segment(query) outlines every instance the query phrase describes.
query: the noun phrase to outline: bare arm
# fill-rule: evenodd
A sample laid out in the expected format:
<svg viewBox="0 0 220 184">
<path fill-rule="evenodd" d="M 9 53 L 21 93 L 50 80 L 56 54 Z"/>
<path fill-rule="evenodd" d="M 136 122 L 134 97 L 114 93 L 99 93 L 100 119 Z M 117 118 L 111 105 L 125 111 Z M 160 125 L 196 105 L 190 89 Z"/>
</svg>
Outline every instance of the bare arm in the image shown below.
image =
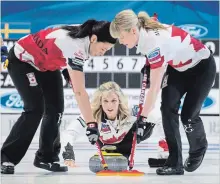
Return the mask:
<svg viewBox="0 0 220 184">
<path fill-rule="evenodd" d="M 85 82 L 84 73 L 80 71 L 74 70 L 72 70 L 68 69 L 68 70 L 70 77 L 74 93 L 75 93 L 75 97 L 80 110 L 86 123 L 92 122 L 96 122 L 95 121 L 92 114 L 92 110 L 90 104 L 88 93 L 86 91 L 85 86 Z"/>
<path fill-rule="evenodd" d="M 143 109 L 141 115 L 145 117 L 148 117 L 149 114 L 152 109 L 153 109 L 157 99 L 158 93 L 159 93 L 162 80 L 163 75 L 165 70 L 165 67 L 163 66 L 155 69 L 151 69 L 150 78 L 150 87 L 146 95 L 146 97 Z"/>
</svg>

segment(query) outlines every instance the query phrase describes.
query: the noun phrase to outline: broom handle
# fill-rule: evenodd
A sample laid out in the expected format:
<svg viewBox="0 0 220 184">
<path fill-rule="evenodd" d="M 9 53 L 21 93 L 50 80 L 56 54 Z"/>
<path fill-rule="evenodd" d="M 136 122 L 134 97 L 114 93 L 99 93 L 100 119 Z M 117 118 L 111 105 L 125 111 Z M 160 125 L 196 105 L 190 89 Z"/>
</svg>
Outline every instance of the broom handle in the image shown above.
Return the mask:
<svg viewBox="0 0 220 184">
<path fill-rule="evenodd" d="M 140 115 L 142 111 L 143 107 L 144 100 L 145 96 L 145 91 L 147 86 L 146 82 L 147 84 L 147 78 L 146 67 L 144 70 L 144 74 L 142 82 L 141 95 L 140 93 L 139 104 L 139 111 L 137 117 L 137 119 Z M 136 148 L 137 140 L 137 134 L 138 133 L 134 132 L 132 144 L 131 155 L 130 154 L 129 170 L 132 170 L 134 165 L 134 157 Z"/>
<path fill-rule="evenodd" d="M 105 160 L 103 155 L 99 144 L 97 140 L 96 145 L 99 157 L 101 161 L 102 165 L 104 169 L 104 170 L 108 170 L 108 165 Z"/>
</svg>

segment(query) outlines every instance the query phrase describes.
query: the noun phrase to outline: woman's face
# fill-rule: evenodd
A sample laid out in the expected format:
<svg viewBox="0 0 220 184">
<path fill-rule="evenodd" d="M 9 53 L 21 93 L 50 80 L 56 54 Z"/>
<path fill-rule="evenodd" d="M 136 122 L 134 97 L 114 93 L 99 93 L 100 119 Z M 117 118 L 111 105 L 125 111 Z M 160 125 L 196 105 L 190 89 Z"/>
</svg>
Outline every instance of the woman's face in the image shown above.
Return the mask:
<svg viewBox="0 0 220 184">
<path fill-rule="evenodd" d="M 106 51 L 110 50 L 110 49 L 115 45 L 107 42 L 97 42 L 97 37 L 94 35 L 93 35 L 90 40 L 90 45 L 89 52 L 91 56 L 102 56 L 104 55 Z"/>
<path fill-rule="evenodd" d="M 139 37 L 139 32 L 137 28 L 135 27 L 136 28 L 131 28 L 131 30 L 129 31 L 123 31 L 125 30 L 120 31 L 119 39 L 119 43 L 124 45 L 130 49 L 137 45 Z"/>
<path fill-rule="evenodd" d="M 115 120 L 118 113 L 119 105 L 119 99 L 118 95 L 114 92 L 107 92 L 103 94 L 101 101 L 102 108 L 104 112 L 107 116 L 108 119 L 111 120 Z"/>
</svg>

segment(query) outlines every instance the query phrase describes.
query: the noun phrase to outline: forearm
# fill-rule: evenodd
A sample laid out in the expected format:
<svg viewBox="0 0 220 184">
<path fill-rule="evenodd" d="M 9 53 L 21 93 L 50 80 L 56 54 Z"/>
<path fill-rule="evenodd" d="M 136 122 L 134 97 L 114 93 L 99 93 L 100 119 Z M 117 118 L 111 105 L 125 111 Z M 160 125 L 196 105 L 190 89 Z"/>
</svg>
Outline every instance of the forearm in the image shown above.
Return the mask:
<svg viewBox="0 0 220 184">
<path fill-rule="evenodd" d="M 75 97 L 78 104 L 80 110 L 83 116 L 86 123 L 91 122 L 95 122 L 94 118 L 93 117 L 92 110 L 90 104 L 88 93 L 84 90 L 85 91 L 75 92 Z"/>
<path fill-rule="evenodd" d="M 153 89 L 149 89 L 149 91 L 147 92 L 145 101 L 141 115 L 145 117 L 148 117 L 149 113 L 151 112 L 155 105 L 158 95 L 158 94 L 160 90 L 160 88 L 155 90 Z"/>
<path fill-rule="evenodd" d="M 86 136 L 86 124 L 82 118 L 80 117 L 79 117 L 75 120 L 71 121 L 69 125 L 61 132 L 61 146 L 62 144 L 61 153 L 66 150 L 63 148 L 69 143 L 73 146 L 77 140 L 78 139 L 84 136 Z"/>
<path fill-rule="evenodd" d="M 161 88 L 161 84 L 165 69 L 165 67 L 163 66 L 161 67 L 156 69 L 152 69 L 150 75 L 150 87 L 146 95 L 144 106 L 142 111 L 141 115 L 145 117 L 148 117 L 149 114 L 154 107 L 159 93 Z"/>
</svg>

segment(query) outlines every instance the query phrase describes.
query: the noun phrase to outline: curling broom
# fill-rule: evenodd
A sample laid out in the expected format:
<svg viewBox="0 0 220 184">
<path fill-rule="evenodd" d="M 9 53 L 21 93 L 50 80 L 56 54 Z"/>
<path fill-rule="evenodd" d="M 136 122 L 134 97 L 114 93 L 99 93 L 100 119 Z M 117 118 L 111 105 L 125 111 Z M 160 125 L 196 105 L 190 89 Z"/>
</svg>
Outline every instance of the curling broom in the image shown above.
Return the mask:
<svg viewBox="0 0 220 184">
<path fill-rule="evenodd" d="M 135 131 L 133 137 L 131 153 L 129 163 L 129 170 L 119 172 L 119 175 L 122 176 L 143 176 L 144 174 L 144 172 L 141 172 L 137 170 L 132 170 L 134 165 L 134 159 L 136 147 L 137 141 L 137 134 Z M 142 111 L 143 107 L 144 100 L 146 87 L 147 87 L 147 67 L 145 67 L 144 70 L 144 76 L 143 76 L 141 92 L 139 100 L 139 111 L 137 117 L 139 117 Z"/>
</svg>

